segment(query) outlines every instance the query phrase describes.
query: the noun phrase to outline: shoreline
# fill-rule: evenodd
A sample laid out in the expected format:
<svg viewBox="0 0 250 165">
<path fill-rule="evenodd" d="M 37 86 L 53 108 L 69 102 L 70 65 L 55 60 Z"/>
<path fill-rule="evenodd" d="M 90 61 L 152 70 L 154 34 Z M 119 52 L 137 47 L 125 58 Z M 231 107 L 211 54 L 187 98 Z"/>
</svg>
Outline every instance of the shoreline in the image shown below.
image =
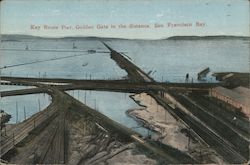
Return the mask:
<svg viewBox="0 0 250 165">
<path fill-rule="evenodd" d="M 157 137 L 152 138 L 157 141 L 161 140 L 161 141 L 165 138 L 173 131 L 174 134 L 181 132 L 182 129 L 185 129 L 185 125 L 181 125 L 183 124 L 177 122 L 176 119 L 166 112 L 164 108 L 159 105 L 158 104 L 152 97 L 144 93 L 140 93 L 142 94 L 135 94 L 128 96 L 134 101 L 138 104 L 141 108 L 130 109 L 126 111 L 126 114 L 144 127 L 155 133 Z M 174 146 L 175 148 L 179 149 L 181 148 L 182 151 L 186 151 L 185 147 L 176 146 L 171 144 L 167 139 L 164 143 L 168 145 Z M 150 99 L 149 103 L 147 101 Z M 161 113 L 164 112 L 164 114 Z"/>
<path fill-rule="evenodd" d="M 147 129 L 150 129 L 148 130 L 157 134 L 161 134 L 157 131 L 156 131 L 148 121 L 135 115 L 131 114 L 132 113 L 134 112 L 132 111 L 138 110 L 136 111 L 142 110 L 140 111 L 147 110 L 148 107 L 140 103 L 142 102 L 138 100 L 137 101 L 134 97 L 137 95 L 141 95 L 139 94 L 133 94 L 129 95 L 129 96 L 135 103 L 141 107 L 142 108 L 138 108 L 130 109 L 126 111 L 126 115 L 127 115 L 132 118 L 137 122 L 140 124 L 142 124 L 142 128 L 143 127 Z"/>
<path fill-rule="evenodd" d="M 215 163 L 219 163 L 223 162 L 220 156 L 216 154 L 214 150 L 204 145 L 195 137 L 191 134 L 187 126 L 177 120 L 155 101 L 152 97 L 145 93 L 141 93 L 139 94 L 135 94 L 128 96 L 132 99 L 142 108 L 129 109 L 126 112 L 127 115 L 132 118 L 139 123 L 142 123 L 142 126 L 149 129 L 157 134 L 158 137 L 153 137 L 152 140 L 158 141 L 163 144 L 168 145 L 176 149 L 189 155 L 193 158 L 199 160 L 202 153 L 204 159 L 201 161 L 204 163 L 209 163 L 213 162 Z"/>
</svg>

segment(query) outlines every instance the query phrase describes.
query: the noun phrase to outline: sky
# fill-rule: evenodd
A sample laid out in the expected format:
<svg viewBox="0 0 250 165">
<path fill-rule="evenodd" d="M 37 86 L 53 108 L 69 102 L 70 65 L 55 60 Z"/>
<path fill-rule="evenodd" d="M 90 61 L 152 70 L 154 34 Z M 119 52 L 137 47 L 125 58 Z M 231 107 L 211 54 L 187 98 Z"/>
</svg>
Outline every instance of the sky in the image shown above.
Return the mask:
<svg viewBox="0 0 250 165">
<path fill-rule="evenodd" d="M 166 38 L 172 36 L 180 36 L 195 35 L 199 36 L 218 35 L 249 36 L 249 0 L 156 0 L 67 0 L 2 0 L 0 4 L 0 13 L 1 23 L 0 30 L 1 34 L 21 34 L 50 37 L 79 36 L 94 36 L 101 37 L 124 38 L 155 39 Z M 148 28 L 135 28 L 135 25 L 148 25 Z M 87 25 L 92 28 L 89 29 L 79 28 Z M 155 28 L 155 24 L 160 24 L 163 26 Z M 105 24 L 107 29 L 103 28 Z M 70 29 L 65 29 L 66 26 Z M 129 28 L 132 23 L 133 26 Z"/>
</svg>

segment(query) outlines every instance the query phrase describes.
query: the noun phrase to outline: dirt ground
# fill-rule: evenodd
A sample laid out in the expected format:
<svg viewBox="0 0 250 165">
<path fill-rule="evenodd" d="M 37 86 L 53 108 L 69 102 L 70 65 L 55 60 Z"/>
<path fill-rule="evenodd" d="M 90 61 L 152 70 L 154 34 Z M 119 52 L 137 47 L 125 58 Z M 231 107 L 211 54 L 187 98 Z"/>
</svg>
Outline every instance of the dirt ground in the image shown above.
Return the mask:
<svg viewBox="0 0 250 165">
<path fill-rule="evenodd" d="M 77 116 L 74 121 L 69 127 L 69 147 L 68 151 L 69 151 L 68 163 L 73 165 L 78 164 L 86 165 L 84 164 L 95 165 L 117 165 L 121 164 L 125 165 L 134 164 L 132 165 L 141 164 L 145 164 L 152 165 L 157 164 L 156 161 L 146 157 L 144 154 L 137 152 L 136 147 L 133 143 L 125 143 L 118 140 L 112 134 L 112 136 L 103 130 L 97 127 L 97 125 L 86 118 Z"/>
<path fill-rule="evenodd" d="M 161 106 L 150 96 L 145 93 L 139 94 L 130 96 L 138 103 L 144 107 L 137 109 L 127 111 L 129 115 L 137 119 L 141 122 L 143 122 L 145 126 L 150 128 L 155 131 L 160 135 L 158 136 L 154 136 L 153 138 L 160 141 L 165 144 L 169 145 L 182 151 L 188 154 L 192 157 L 200 162 L 205 163 L 222 163 L 222 160 L 215 151 L 199 142 L 194 136 L 191 136 L 190 129 L 182 123 L 178 121 L 167 111 Z"/>
</svg>

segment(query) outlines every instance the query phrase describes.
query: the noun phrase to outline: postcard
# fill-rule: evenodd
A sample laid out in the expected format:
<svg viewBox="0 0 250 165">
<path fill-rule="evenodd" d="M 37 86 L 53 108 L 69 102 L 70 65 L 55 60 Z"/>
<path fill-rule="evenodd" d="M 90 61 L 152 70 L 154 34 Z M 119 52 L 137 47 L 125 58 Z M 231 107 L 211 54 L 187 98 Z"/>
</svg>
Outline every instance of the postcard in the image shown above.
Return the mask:
<svg viewBox="0 0 250 165">
<path fill-rule="evenodd" d="M 249 164 L 250 120 L 250 53 L 249 0 L 99 0 L 1 0 L 0 5 L 0 120 L 1 125 L 0 144 L 0 164 L 53 164 L 86 165 L 149 165 L 184 164 Z"/>
</svg>

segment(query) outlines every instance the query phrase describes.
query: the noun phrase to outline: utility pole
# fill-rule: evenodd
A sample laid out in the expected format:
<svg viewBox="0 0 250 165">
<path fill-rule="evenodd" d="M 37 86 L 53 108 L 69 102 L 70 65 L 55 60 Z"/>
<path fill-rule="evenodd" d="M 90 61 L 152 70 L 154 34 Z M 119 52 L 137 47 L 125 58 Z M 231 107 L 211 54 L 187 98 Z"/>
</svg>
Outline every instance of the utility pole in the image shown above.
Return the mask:
<svg viewBox="0 0 250 165">
<path fill-rule="evenodd" d="M 23 111 L 24 109 L 24 120 L 26 120 L 26 114 L 25 105 Z"/>
<path fill-rule="evenodd" d="M 85 93 L 84 98 L 84 102 L 86 105 L 86 90 Z"/>
<path fill-rule="evenodd" d="M 96 99 L 94 99 L 94 107 L 96 110 Z"/>
<path fill-rule="evenodd" d="M 16 101 L 16 123 L 18 123 L 18 103 Z"/>
<path fill-rule="evenodd" d="M 38 101 L 39 111 L 41 110 L 40 99 L 38 97 Z"/>
<path fill-rule="evenodd" d="M 0 69 L 0 85 L 1 83 L 1 77 L 2 69 Z M 0 97 L 1 99 L 1 94 Z M 1 84 L 0 86 L 1 88 Z"/>
</svg>

